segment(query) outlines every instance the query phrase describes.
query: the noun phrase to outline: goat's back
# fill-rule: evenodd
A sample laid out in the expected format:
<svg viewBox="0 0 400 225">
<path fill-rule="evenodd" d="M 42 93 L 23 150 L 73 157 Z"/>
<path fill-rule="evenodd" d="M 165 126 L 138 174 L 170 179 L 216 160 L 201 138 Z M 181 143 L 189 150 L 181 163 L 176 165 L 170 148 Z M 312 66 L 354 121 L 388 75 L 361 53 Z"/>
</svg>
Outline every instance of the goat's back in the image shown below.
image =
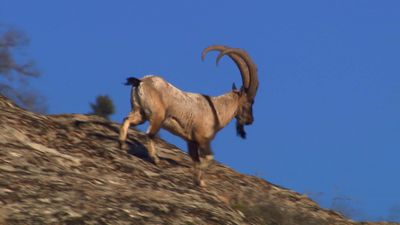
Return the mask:
<svg viewBox="0 0 400 225">
<path fill-rule="evenodd" d="M 134 94 L 141 103 L 143 110 L 147 118 L 153 113 L 163 112 L 165 118 L 163 127 L 173 133 L 185 139 L 190 140 L 195 139 L 191 135 L 193 134 L 193 130 L 201 130 L 205 137 L 203 138 L 210 138 L 214 132 L 213 130 L 214 125 L 212 124 L 214 120 L 212 108 L 210 106 L 210 97 L 200 94 L 182 91 L 160 77 L 152 75 L 143 76 L 139 85 L 136 90 L 137 94 Z"/>
</svg>

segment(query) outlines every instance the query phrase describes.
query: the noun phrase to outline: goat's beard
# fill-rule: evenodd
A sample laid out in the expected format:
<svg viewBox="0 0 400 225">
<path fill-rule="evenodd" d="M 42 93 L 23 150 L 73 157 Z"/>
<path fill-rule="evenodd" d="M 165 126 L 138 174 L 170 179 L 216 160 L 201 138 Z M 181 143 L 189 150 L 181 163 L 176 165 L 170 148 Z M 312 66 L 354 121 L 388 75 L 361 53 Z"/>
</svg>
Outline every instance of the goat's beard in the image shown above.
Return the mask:
<svg viewBox="0 0 400 225">
<path fill-rule="evenodd" d="M 239 123 L 240 122 L 236 121 L 236 131 L 238 136 L 244 139 L 246 138 L 246 133 L 244 129 L 244 125 Z"/>
</svg>

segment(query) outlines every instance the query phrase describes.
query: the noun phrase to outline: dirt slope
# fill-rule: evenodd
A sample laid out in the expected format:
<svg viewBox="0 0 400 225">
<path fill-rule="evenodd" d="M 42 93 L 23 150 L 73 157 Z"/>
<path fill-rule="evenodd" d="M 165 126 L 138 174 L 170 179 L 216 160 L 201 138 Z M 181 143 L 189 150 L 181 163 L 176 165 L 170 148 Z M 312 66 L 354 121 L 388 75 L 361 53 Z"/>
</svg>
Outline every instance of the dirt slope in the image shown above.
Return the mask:
<svg viewBox="0 0 400 225">
<path fill-rule="evenodd" d="M 26 111 L 16 106 L 4 97 L 0 96 L 0 224 L 180 224 L 184 225 L 195 224 L 269 224 L 313 225 L 336 224 L 369 224 L 367 223 L 355 223 L 332 211 L 322 209 L 314 202 L 305 196 L 269 183 L 259 178 L 238 173 L 227 167 L 217 163 L 213 164 L 207 172 L 208 187 L 204 189 L 195 186 L 192 181 L 190 159 L 184 152 L 161 140 L 156 141 L 162 164 L 158 168 L 150 163 L 143 147 L 144 141 L 143 134 L 131 129 L 129 135 L 129 151 L 118 150 L 117 139 L 119 125 L 95 116 L 89 116 L 76 114 L 45 116 Z"/>
</svg>

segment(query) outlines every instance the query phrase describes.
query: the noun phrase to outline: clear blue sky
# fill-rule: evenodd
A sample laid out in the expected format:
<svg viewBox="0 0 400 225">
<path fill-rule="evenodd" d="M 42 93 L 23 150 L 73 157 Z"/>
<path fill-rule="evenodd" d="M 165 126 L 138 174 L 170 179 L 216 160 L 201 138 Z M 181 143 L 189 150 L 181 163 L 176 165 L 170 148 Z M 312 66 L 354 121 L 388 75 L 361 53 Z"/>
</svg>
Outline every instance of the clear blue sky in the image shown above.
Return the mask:
<svg viewBox="0 0 400 225">
<path fill-rule="evenodd" d="M 86 113 L 97 94 L 108 94 L 114 100 L 117 110 L 112 119 L 119 122 L 130 110 L 129 97 L 130 89 L 121 84 L 127 76 L 160 75 L 183 90 L 213 95 L 218 95 L 230 90 L 233 81 L 240 85 L 240 78 L 237 68 L 227 58 L 222 60 L 219 67 L 215 67 L 215 55 L 211 54 L 201 63 L 200 56 L 202 49 L 210 44 L 223 44 L 246 49 L 258 65 L 260 85 L 254 108 L 255 124 L 247 128 L 248 139 L 242 140 L 236 136 L 232 123 L 220 133 L 212 144 L 217 159 L 241 172 L 260 176 L 271 182 L 311 196 L 324 207 L 331 207 L 334 198 L 350 198 L 350 201 L 338 200 L 338 204 L 349 204 L 355 211 L 352 218 L 374 220 L 394 218 L 392 214 L 400 210 L 400 181 L 399 177 L 400 133 L 400 0 L 374 1 L 370 0 L 260 1 L 135 1 L 131 0 L 109 1 L 49 1 L 0 0 L 0 22 L 12 25 L 24 31 L 32 40 L 27 52 L 33 58 L 44 75 L 32 85 L 48 98 L 50 113 Z M 179 146 L 186 148 L 184 142 L 165 133 L 161 135 Z"/>
</svg>

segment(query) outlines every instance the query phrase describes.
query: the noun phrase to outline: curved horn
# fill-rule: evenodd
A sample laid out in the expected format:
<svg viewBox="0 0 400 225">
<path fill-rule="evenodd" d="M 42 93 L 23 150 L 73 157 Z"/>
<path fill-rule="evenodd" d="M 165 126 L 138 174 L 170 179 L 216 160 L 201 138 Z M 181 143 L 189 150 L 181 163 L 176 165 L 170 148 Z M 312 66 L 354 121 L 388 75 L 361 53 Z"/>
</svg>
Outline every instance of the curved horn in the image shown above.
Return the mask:
<svg viewBox="0 0 400 225">
<path fill-rule="evenodd" d="M 233 54 L 228 54 L 230 58 L 234 61 L 238 68 L 239 68 L 242 79 L 244 89 L 247 90 L 249 88 L 250 82 L 249 68 L 246 63 L 242 59 L 239 55 Z M 227 46 L 219 45 L 211 45 L 203 50 L 201 56 L 203 61 L 204 61 L 206 54 L 211 51 L 219 51 L 221 52 L 231 48 Z M 217 59 L 217 65 L 219 60 L 220 59 Z"/>
<path fill-rule="evenodd" d="M 236 48 L 231 48 L 225 50 L 221 52 L 220 53 L 217 58 L 217 61 L 225 55 L 229 55 L 230 57 L 233 53 L 233 55 L 238 56 L 246 63 L 250 73 L 249 74 L 250 82 L 249 86 L 247 90 L 247 96 L 249 100 L 253 101 L 257 91 L 259 82 L 258 81 L 257 68 L 256 66 L 248 54 L 244 50 Z"/>
</svg>

